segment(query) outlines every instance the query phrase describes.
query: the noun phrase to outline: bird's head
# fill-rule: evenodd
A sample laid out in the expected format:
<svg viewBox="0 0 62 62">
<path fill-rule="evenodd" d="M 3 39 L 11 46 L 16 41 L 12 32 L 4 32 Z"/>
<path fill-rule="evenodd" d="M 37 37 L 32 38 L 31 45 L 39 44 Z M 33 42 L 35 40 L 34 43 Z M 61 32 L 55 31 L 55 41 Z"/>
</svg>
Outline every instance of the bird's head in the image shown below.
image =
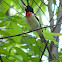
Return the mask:
<svg viewBox="0 0 62 62">
<path fill-rule="evenodd" d="M 25 6 L 25 11 L 28 12 L 33 12 L 33 8 L 32 7 L 28 5 L 29 6 Z"/>
</svg>

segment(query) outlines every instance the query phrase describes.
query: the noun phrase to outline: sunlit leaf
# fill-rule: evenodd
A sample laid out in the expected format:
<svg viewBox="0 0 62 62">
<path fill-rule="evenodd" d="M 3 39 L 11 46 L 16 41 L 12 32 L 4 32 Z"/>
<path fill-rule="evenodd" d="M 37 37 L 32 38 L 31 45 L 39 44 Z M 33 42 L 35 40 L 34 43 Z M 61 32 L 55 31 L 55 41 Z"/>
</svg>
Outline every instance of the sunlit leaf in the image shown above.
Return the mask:
<svg viewBox="0 0 62 62">
<path fill-rule="evenodd" d="M 9 55 L 9 52 L 6 50 L 0 47 L 0 54 Z"/>
<path fill-rule="evenodd" d="M 22 30 L 20 26 L 19 26 L 15 23 L 8 22 L 7 27 L 5 28 L 9 28 L 11 29 L 6 29 L 6 32 L 11 35 L 15 35 L 23 33 L 22 32 Z M 21 40 L 21 36 L 16 36 L 11 38 L 13 39 L 13 40 L 17 42 L 19 42 Z"/>
<path fill-rule="evenodd" d="M 24 60 L 27 62 L 28 62 L 28 59 L 26 53 L 19 48 L 15 47 L 16 50 L 18 54 L 19 54 L 23 57 L 23 61 Z"/>
<path fill-rule="evenodd" d="M 49 31 L 45 30 L 43 33 L 43 34 L 45 38 L 45 39 L 53 41 L 55 44 L 58 44 L 56 40 L 51 34 Z"/>
</svg>

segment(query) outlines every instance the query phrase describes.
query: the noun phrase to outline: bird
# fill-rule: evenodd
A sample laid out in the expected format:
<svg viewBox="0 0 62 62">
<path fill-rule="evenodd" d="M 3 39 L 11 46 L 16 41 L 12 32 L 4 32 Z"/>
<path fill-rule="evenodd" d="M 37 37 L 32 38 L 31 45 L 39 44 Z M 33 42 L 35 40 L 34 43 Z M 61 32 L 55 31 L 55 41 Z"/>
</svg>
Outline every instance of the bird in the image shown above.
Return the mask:
<svg viewBox="0 0 62 62">
<path fill-rule="evenodd" d="M 29 5 L 25 6 L 24 6 L 26 14 L 25 15 L 27 24 L 31 29 L 31 30 L 39 29 L 40 30 L 37 30 L 37 32 L 40 38 L 41 38 L 41 42 L 44 43 L 46 43 L 46 41 L 42 33 L 43 31 L 44 30 L 38 28 L 41 28 L 42 27 L 39 21 L 39 20 L 34 12 L 32 7 Z"/>
</svg>

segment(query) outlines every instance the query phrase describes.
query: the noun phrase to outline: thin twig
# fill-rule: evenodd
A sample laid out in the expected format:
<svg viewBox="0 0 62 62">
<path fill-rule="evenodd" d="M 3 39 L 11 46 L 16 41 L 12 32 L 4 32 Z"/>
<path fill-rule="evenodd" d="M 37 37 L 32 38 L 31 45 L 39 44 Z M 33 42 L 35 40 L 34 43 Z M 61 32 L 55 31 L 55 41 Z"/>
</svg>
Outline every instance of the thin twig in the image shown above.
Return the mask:
<svg viewBox="0 0 62 62">
<path fill-rule="evenodd" d="M 29 5 L 29 1 L 27 0 L 27 4 Z"/>
<path fill-rule="evenodd" d="M 19 12 L 15 9 L 12 7 L 14 6 L 11 6 L 6 2 L 3 0 L 2 1 L 7 4 L 10 8 L 12 8 L 17 11 L 19 13 L 21 12 Z"/>
<path fill-rule="evenodd" d="M 45 6 L 49 6 L 42 1 L 42 0 L 41 1 Z"/>
<path fill-rule="evenodd" d="M 54 32 L 54 31 L 56 28 L 59 22 L 61 21 L 62 17 L 62 16 L 61 16 L 55 27 L 54 27 L 52 32 Z"/>
<path fill-rule="evenodd" d="M 42 28 L 42 27 L 31 31 L 20 34 L 8 36 L 0 38 L 1 39 L 9 38 L 10 37 L 20 36 L 31 32 L 39 30 L 45 28 L 51 27 L 55 27 L 57 25 L 53 25 L 51 26 L 47 26 Z M 60 23 L 56 24 L 58 25 L 62 24 L 62 23 L 58 24 Z"/>
<path fill-rule="evenodd" d="M 8 5 L 8 6 L 12 8 L 14 6 L 11 6 L 3 0 L 2 1 Z"/>
<path fill-rule="evenodd" d="M 37 39 L 37 37 L 28 36 L 24 35 L 21 36 L 26 37 Z"/>
<path fill-rule="evenodd" d="M 3 61 L 1 57 L 1 54 L 0 57 L 1 62 L 3 62 Z"/>
<path fill-rule="evenodd" d="M 42 0 L 41 3 L 39 7 L 42 7 L 43 6 L 42 3 L 46 5 L 47 7 L 48 5 L 47 6 Z M 38 11 L 37 9 L 36 14 L 38 13 L 39 9 L 38 7 Z"/>
<path fill-rule="evenodd" d="M 27 5 L 23 2 L 23 0 L 20 1 L 24 4 L 22 5 L 26 5 L 25 6 Z"/>
<path fill-rule="evenodd" d="M 23 35 L 25 36 L 21 35 L 24 37 L 27 37 L 37 39 L 36 37 L 27 36 Z M 35 41 L 40 51 L 42 52 L 39 45 L 38 45 L 37 41 Z"/>
<path fill-rule="evenodd" d="M 43 51 L 40 59 L 39 58 L 39 62 L 41 62 L 42 56 L 43 56 L 46 49 L 47 49 L 51 57 L 52 57 L 51 53 L 48 47 L 48 41 L 45 45 L 45 47 Z"/>
<path fill-rule="evenodd" d="M 33 0 L 35 3 L 43 13 L 45 16 L 47 20 L 48 20 L 48 19 L 44 12 L 41 8 L 41 7 L 38 6 L 35 0 Z"/>
<path fill-rule="evenodd" d="M 10 49 L 9 51 L 10 53 L 12 49 L 12 47 L 13 49 L 16 44 L 15 42 Z"/>
<path fill-rule="evenodd" d="M 23 11 L 22 7 L 18 1 L 16 0 L 18 4 L 22 10 Z"/>
<path fill-rule="evenodd" d="M 42 28 L 42 27 L 31 31 L 20 34 L 14 35 L 9 36 L 1 38 L 0 39 L 8 38 L 11 37 L 20 36 L 31 32 L 36 31 L 44 28 L 56 26 L 54 25 L 45 27 Z"/>
<path fill-rule="evenodd" d="M 48 41 L 45 45 L 45 47 L 43 51 L 40 59 L 39 58 L 39 62 L 41 62 L 42 56 L 43 56 L 45 51 L 47 47 Z"/>
</svg>

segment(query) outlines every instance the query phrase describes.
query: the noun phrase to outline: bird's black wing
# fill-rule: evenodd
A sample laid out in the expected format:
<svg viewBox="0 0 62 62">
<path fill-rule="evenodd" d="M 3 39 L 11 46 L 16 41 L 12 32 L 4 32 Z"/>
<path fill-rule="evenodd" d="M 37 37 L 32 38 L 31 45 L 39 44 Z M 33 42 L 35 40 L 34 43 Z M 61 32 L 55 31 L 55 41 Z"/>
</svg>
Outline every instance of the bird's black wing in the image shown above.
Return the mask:
<svg viewBox="0 0 62 62">
<path fill-rule="evenodd" d="M 41 28 L 41 24 L 37 16 L 35 15 L 37 14 L 34 14 L 36 19 L 37 19 L 40 25 Z"/>
</svg>

